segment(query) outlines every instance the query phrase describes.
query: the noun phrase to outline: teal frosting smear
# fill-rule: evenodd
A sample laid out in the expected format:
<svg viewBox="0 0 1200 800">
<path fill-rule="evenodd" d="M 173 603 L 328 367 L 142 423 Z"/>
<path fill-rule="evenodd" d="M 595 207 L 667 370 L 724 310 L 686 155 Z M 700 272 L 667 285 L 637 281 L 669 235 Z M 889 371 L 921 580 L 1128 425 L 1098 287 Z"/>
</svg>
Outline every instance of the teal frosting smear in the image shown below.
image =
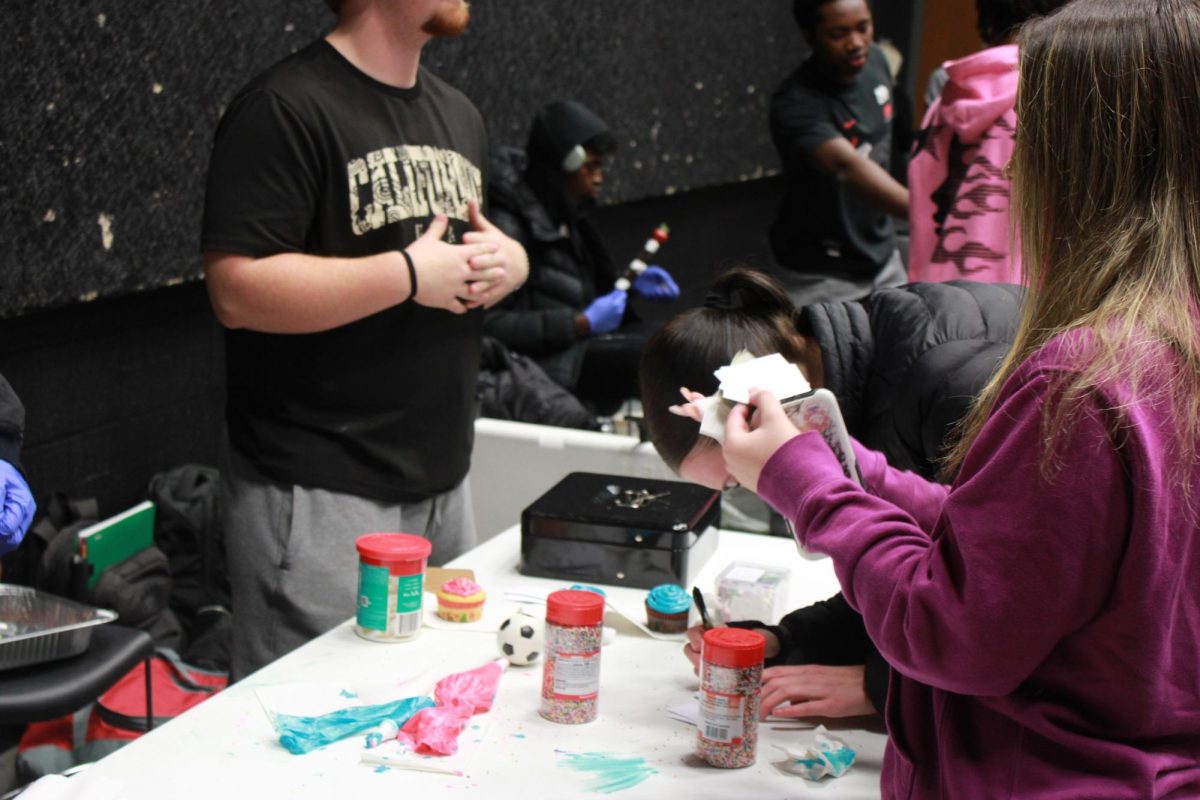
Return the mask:
<svg viewBox="0 0 1200 800">
<path fill-rule="evenodd" d="M 646 602 L 649 607 L 657 612 L 665 614 L 676 614 L 688 611 L 692 603 L 692 598 L 683 587 L 675 584 L 662 584 L 651 589 L 647 597 Z"/>
<path fill-rule="evenodd" d="M 579 753 L 556 751 L 565 756 L 559 765 L 581 772 L 594 773 L 584 789 L 589 792 L 612 793 L 632 788 L 653 775 L 657 774 L 657 770 L 647 765 L 644 759 L 639 757 L 627 757 L 616 754 L 599 752 Z"/>
</svg>

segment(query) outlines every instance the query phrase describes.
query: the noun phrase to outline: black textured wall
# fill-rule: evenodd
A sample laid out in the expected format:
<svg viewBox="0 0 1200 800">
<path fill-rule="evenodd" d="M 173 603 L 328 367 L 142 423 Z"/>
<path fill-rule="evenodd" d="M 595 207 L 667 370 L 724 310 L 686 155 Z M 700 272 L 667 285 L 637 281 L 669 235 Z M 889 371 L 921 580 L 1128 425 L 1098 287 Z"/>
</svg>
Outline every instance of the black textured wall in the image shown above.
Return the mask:
<svg viewBox="0 0 1200 800">
<path fill-rule="evenodd" d="M 102 513 L 114 513 L 140 499 L 152 474 L 187 461 L 214 463 L 223 416 L 224 344 L 200 282 L 199 229 L 204 177 L 213 130 L 225 103 L 251 75 L 320 35 L 333 21 L 320 0 L 36 0 L 6 9 L 0 45 L 4 98 L 0 105 L 0 366 L 29 411 L 23 460 L 39 497 L 54 489 L 100 499 Z M 786 0 L 599 0 L 476 0 L 472 30 L 458 41 L 433 43 L 423 62 L 466 91 L 483 111 L 496 143 L 520 144 L 535 109 L 550 99 L 575 96 L 593 107 L 615 127 L 622 145 L 597 221 L 616 259 L 630 258 L 655 223 L 667 220 L 675 233 L 661 260 L 679 279 L 684 295 L 675 306 L 638 309 L 652 321 L 700 301 L 714 272 L 734 262 L 766 263 L 765 232 L 779 200 L 781 180 L 770 177 L 777 165 L 765 124 L 770 90 L 800 60 L 802 47 Z M 881 32 L 904 42 L 907 17 L 885 4 L 896 23 L 879 18 Z"/>
<path fill-rule="evenodd" d="M 0 51 L 6 97 L 0 110 L 0 317 L 196 280 L 201 273 L 197 245 L 204 176 L 213 131 L 226 101 L 254 73 L 325 32 L 333 20 L 320 0 L 44 0 L 5 12 L 4 47 Z M 520 143 L 534 109 L 550 99 L 573 96 L 590 105 L 616 128 L 622 148 L 609 184 L 609 202 L 665 195 L 696 187 L 726 184 L 770 174 L 777 164 L 764 123 L 770 90 L 796 62 L 801 45 L 786 0 L 744 2 L 616 0 L 583 3 L 566 0 L 478 0 L 470 32 L 458 40 L 434 42 L 425 51 L 424 63 L 467 92 L 483 112 L 496 143 Z"/>
</svg>

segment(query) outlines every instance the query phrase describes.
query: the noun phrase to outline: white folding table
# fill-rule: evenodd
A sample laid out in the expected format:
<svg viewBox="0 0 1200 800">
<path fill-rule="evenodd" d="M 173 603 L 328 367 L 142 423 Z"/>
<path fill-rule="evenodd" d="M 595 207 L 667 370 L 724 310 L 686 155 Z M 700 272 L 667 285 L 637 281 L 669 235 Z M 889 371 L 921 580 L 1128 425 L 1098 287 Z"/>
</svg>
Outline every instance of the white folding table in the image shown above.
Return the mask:
<svg viewBox="0 0 1200 800">
<path fill-rule="evenodd" d="M 298 757 L 280 747 L 263 706 L 263 697 L 328 692 L 339 686 L 348 694 L 400 697 L 426 692 L 442 675 L 475 667 L 498 655 L 494 633 L 461 628 L 428 628 L 410 643 L 384 644 L 362 640 L 346 622 L 92 766 L 89 772 L 117 783 L 128 800 L 211 798 L 337 798 L 474 796 L 488 799 L 595 796 L 612 775 L 578 769 L 580 754 L 602 754 L 592 760 L 643 759 L 650 777 L 614 793 L 621 798 L 785 798 L 878 799 L 879 773 L 885 737 L 879 728 L 861 720 L 827 726 L 857 751 L 857 762 L 845 776 L 812 784 L 783 770 L 784 754 L 774 746 L 812 741 L 812 724 L 767 722 L 760 726 L 758 762 L 739 771 L 712 769 L 693 756 L 695 729 L 667 716 L 666 708 L 688 702 L 699 685 L 677 642 L 653 639 L 615 614 L 605 617 L 618 634 L 603 650 L 598 720 L 574 727 L 551 723 L 538 716 L 541 667 L 511 668 L 503 675 L 492 712 L 474 717 L 460 738 L 461 752 L 440 762 L 462 771 L 461 776 L 382 768 L 360 763 L 362 739 L 357 736 Z M 839 589 L 829 561 L 805 562 L 788 539 L 721 531 L 718 548 L 696 583 L 709 592 L 721 568 L 734 560 L 790 567 L 793 608 L 826 598 Z M 542 593 L 565 583 L 519 575 L 519 530 L 514 526 L 446 566 L 472 568 L 493 603 L 504 605 L 506 591 Z M 636 609 L 645 590 L 604 586 L 613 604 Z"/>
</svg>

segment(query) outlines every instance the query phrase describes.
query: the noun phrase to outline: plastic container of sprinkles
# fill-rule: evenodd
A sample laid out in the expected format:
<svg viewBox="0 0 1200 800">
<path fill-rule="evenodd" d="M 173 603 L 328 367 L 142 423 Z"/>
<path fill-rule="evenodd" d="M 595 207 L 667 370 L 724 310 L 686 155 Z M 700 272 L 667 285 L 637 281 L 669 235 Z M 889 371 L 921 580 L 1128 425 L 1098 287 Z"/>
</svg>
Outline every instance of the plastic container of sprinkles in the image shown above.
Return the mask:
<svg viewBox="0 0 1200 800">
<path fill-rule="evenodd" d="M 712 766 L 722 768 L 740 768 L 754 765 L 756 758 L 758 718 L 765 646 L 765 639 L 758 631 L 733 628 L 718 628 L 705 632 L 703 639 L 701 658 L 700 713 L 697 731 L 696 754 Z"/>
<path fill-rule="evenodd" d="M 423 537 L 402 533 L 372 533 L 358 537 L 356 543 L 359 559 L 358 597 L 355 630 L 358 635 L 368 640 L 382 642 L 402 642 L 416 638 L 420 632 L 422 621 L 422 604 L 426 561 L 432 550 L 432 544 Z"/>
<path fill-rule="evenodd" d="M 546 720 L 566 724 L 579 724 L 594 721 L 597 715 L 602 631 L 605 598 L 591 591 L 575 590 L 561 590 L 549 594 L 547 606 L 541 706 L 539 712 Z"/>
</svg>

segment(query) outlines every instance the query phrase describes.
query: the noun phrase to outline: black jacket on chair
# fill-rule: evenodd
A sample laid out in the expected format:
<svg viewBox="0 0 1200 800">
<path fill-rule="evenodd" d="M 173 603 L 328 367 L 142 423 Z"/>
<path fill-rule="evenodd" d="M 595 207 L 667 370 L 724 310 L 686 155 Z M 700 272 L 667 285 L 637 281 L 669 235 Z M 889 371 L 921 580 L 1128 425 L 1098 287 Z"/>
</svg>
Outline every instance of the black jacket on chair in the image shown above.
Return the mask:
<svg viewBox="0 0 1200 800">
<path fill-rule="evenodd" d="M 530 267 L 527 283 L 485 314 L 485 332 L 515 352 L 531 356 L 557 384 L 574 391 L 580 375 L 585 339 L 577 337 L 576 318 L 597 296 L 612 290 L 617 274 L 598 234 L 586 217 L 577 216 L 562 208 L 560 203 L 526 179 L 526 156 L 521 150 L 505 149 L 493 160 L 488 191 L 490 220 L 526 248 Z"/>
</svg>

